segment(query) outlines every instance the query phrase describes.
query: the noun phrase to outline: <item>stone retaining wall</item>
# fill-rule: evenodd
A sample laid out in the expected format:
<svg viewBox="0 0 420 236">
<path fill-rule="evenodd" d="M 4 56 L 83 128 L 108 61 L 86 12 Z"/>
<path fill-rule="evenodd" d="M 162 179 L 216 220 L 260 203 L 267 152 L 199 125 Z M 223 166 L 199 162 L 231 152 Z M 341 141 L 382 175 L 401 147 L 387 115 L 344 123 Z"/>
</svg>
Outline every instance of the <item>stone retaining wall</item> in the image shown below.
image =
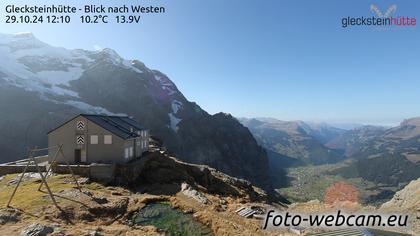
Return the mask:
<svg viewBox="0 0 420 236">
<path fill-rule="evenodd" d="M 89 165 L 70 165 L 70 167 L 74 174 L 90 178 L 94 180 L 109 182 L 113 180 L 114 179 L 114 175 L 115 165 L 109 164 L 93 164 Z M 54 173 L 63 174 L 71 174 L 71 173 L 67 165 L 56 165 L 58 166 L 54 166 L 53 171 Z"/>
<path fill-rule="evenodd" d="M 70 167 L 74 174 L 77 175 L 88 177 L 90 177 L 90 166 L 88 165 L 70 165 Z M 57 165 L 53 167 L 53 172 L 59 174 L 71 174 L 71 173 L 67 165 Z"/>
<path fill-rule="evenodd" d="M 142 157 L 124 164 L 101 164 L 79 165 L 70 165 L 71 169 L 74 174 L 105 182 L 110 182 L 116 179 L 119 183 L 130 185 L 136 181 L 143 170 L 145 163 L 157 155 L 159 155 L 159 152 L 154 152 L 150 153 L 147 153 Z M 17 173 L 22 173 L 26 165 L 26 162 L 30 159 L 25 159 L 0 165 L 0 175 L 3 175 Z M 59 174 L 72 174 L 67 165 L 53 165 L 53 172 Z M 46 172 L 48 167 L 45 163 L 48 159 L 48 156 L 43 156 L 39 157 L 36 157 L 38 163 L 45 162 L 44 165 L 40 166 L 42 172 Z M 27 172 L 38 172 L 35 165 L 30 165 L 27 170 Z"/>
<path fill-rule="evenodd" d="M 138 178 L 142 172 L 145 164 L 146 163 L 152 158 L 159 154 L 157 153 L 149 153 L 139 159 L 137 159 L 125 164 L 118 164 L 116 167 L 115 174 L 117 181 L 123 184 L 127 184 L 130 185 L 134 183 Z"/>
<path fill-rule="evenodd" d="M 21 173 L 24 171 L 25 167 L 24 165 L 3 165 L 5 166 L 0 166 L 0 175 L 14 174 Z M 38 172 L 36 166 L 28 166 L 28 168 L 26 172 Z M 44 172 L 46 171 L 46 167 L 44 166 L 39 166 L 40 170 Z"/>
</svg>

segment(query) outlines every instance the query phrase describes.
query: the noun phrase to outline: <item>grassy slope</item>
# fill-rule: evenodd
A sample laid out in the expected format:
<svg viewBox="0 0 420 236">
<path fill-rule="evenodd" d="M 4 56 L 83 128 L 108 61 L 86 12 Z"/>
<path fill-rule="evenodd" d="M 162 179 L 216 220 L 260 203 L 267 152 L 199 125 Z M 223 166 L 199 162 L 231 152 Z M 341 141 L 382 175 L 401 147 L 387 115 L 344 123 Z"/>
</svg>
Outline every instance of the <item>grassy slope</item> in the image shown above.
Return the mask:
<svg viewBox="0 0 420 236">
<path fill-rule="evenodd" d="M 29 179 L 21 183 L 12 201 L 11 206 L 21 209 L 23 209 L 27 212 L 32 214 L 36 214 L 44 206 L 52 204 L 51 198 L 49 196 L 47 190 L 44 185 L 43 192 L 37 190 L 42 180 L 38 179 Z M 18 174 L 14 174 L 5 176 L 0 182 L 0 208 L 6 207 L 6 205 L 13 191 L 16 186 L 16 184 L 7 185 L 9 184 L 7 183 L 13 179 L 18 178 Z M 57 194 L 61 191 L 69 188 L 70 187 L 76 187 L 75 184 L 64 183 L 72 180 L 71 176 L 67 175 L 60 175 L 58 176 L 53 176 L 48 178 L 48 184 L 53 193 Z M 100 190 L 103 186 L 96 183 L 84 184 L 83 188 L 91 190 Z M 55 198 L 60 206 L 67 203 L 65 199 L 58 197 Z"/>
</svg>

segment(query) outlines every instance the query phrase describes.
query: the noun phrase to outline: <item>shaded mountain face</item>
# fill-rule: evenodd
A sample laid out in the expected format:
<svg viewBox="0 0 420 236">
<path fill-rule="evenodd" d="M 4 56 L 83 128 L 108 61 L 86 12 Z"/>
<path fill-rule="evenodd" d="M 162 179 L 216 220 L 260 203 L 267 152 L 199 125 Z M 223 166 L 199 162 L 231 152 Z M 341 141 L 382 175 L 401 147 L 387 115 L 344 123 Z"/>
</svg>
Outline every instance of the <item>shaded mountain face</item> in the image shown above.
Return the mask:
<svg viewBox="0 0 420 236">
<path fill-rule="evenodd" d="M 317 123 L 299 122 L 300 125 L 305 132 L 319 141 L 323 144 L 325 144 L 338 137 L 346 132 L 346 130 L 334 127 L 324 123 Z"/>
<path fill-rule="evenodd" d="M 267 171 L 268 163 L 266 153 L 257 143 L 249 131 L 230 115 L 221 113 L 210 115 L 196 104 L 187 100 L 168 77 L 159 71 L 149 69 L 142 63 L 136 60 L 126 60 L 109 48 L 100 51 L 70 50 L 50 46 L 38 40 L 32 34 L 0 35 L 0 106 L 2 113 L 0 120 L 0 162 L 4 162 L 23 158 L 28 147 L 48 145 L 46 132 L 77 113 L 122 114 L 132 116 L 151 130 L 152 134 L 162 140 L 164 145 L 181 159 L 189 162 L 208 165 L 233 176 L 249 180 L 261 187 L 271 187 Z"/>
<path fill-rule="evenodd" d="M 291 162 L 284 157 L 287 157 L 295 159 L 294 164 L 319 164 L 334 163 L 343 159 L 343 157 L 338 151 L 332 150 L 324 146 L 323 143 L 345 131 L 331 127 L 330 129 L 326 125 L 320 126 L 310 125 L 300 121 L 294 122 L 289 122 L 272 119 L 239 119 L 243 124 L 248 127 L 259 143 L 273 154 L 277 154 L 283 156 L 282 159 L 289 163 Z"/>
</svg>

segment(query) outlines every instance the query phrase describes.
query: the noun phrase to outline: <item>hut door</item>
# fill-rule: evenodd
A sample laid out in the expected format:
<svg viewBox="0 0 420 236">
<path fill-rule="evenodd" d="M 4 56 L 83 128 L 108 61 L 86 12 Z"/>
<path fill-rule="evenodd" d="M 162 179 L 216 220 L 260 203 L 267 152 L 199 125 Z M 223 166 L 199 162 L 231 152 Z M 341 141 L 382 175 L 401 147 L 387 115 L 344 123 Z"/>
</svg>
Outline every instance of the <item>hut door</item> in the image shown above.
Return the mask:
<svg viewBox="0 0 420 236">
<path fill-rule="evenodd" d="M 81 161 L 82 163 L 86 163 L 87 161 L 86 155 L 86 151 L 85 150 L 81 150 Z"/>
<path fill-rule="evenodd" d="M 81 161 L 81 150 L 79 149 L 75 149 L 75 160 L 74 158 L 75 163 L 80 163 Z"/>
</svg>

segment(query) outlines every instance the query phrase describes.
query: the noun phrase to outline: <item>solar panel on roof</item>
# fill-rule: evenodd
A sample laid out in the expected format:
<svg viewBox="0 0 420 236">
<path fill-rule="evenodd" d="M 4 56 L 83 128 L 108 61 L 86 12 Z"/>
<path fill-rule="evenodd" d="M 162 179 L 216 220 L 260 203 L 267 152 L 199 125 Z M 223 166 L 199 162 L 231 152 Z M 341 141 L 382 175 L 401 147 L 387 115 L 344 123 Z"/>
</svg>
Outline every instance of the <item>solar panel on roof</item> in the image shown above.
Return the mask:
<svg viewBox="0 0 420 236">
<path fill-rule="evenodd" d="M 142 126 L 138 123 L 132 119 L 127 117 L 108 116 L 92 115 L 81 115 L 93 122 L 105 129 L 106 129 L 111 132 L 124 139 L 139 137 L 139 136 L 136 132 L 132 132 L 131 128 L 134 131 L 139 130 L 143 130 Z"/>
</svg>

